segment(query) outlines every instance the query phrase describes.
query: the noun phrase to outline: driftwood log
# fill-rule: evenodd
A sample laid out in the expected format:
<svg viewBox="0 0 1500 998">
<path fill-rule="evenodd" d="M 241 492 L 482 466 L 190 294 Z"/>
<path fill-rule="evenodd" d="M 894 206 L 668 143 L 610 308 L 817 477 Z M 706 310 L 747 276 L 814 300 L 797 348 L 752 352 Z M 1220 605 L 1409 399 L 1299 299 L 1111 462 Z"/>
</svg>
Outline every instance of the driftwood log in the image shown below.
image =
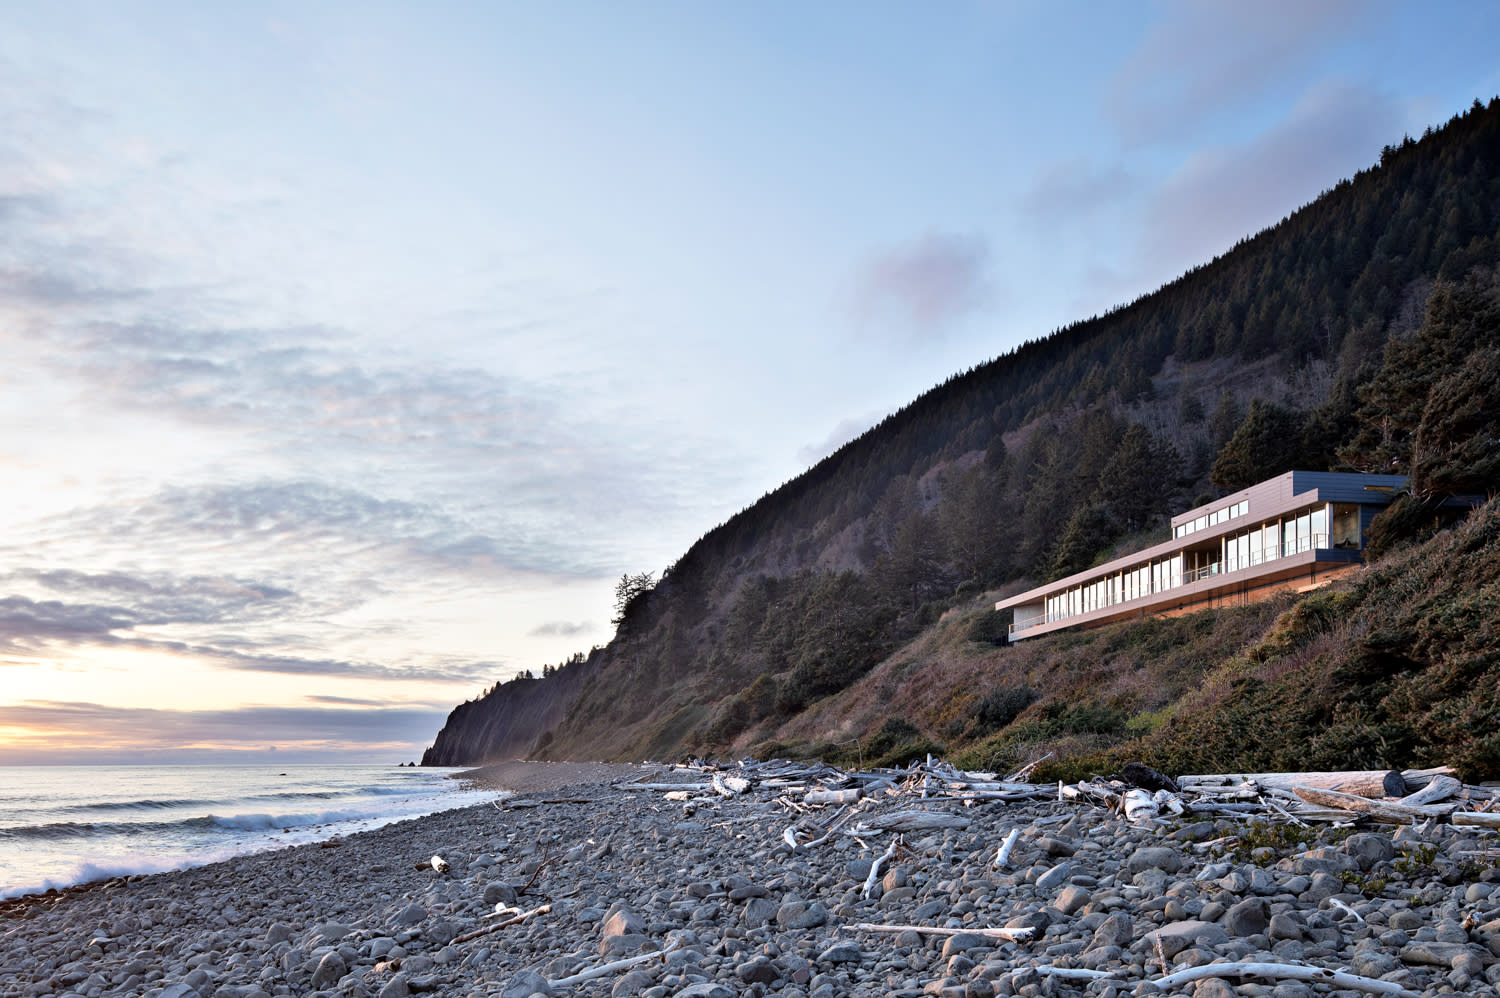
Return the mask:
<svg viewBox="0 0 1500 998">
<path fill-rule="evenodd" d="M 1296 786 L 1325 790 L 1330 790 L 1367 798 L 1402 797 L 1408 792 L 1406 780 L 1402 773 L 1392 770 L 1371 771 L 1188 775 L 1179 777 L 1178 782 L 1183 791 L 1205 790 L 1232 782 L 1253 783 L 1264 789 L 1277 789 L 1290 792 Z"/>
<path fill-rule="evenodd" d="M 903 811 L 880 815 L 874 815 L 863 823 L 864 827 L 874 830 L 903 832 L 933 829 L 960 829 L 968 827 L 970 819 L 964 816 L 940 811 Z"/>
<path fill-rule="evenodd" d="M 1295 786 L 1293 790 L 1299 798 L 1313 805 L 1331 808 L 1339 808 L 1360 813 L 1379 820 L 1401 824 L 1413 823 L 1418 820 L 1446 817 L 1458 808 L 1457 804 L 1411 805 L 1369 799 L 1355 795 L 1334 791 Z"/>
<path fill-rule="evenodd" d="M 1437 777 L 1427 785 L 1401 798 L 1397 803 L 1409 806 L 1419 806 L 1433 804 L 1447 799 L 1461 792 L 1464 786 L 1458 779 L 1445 775 Z"/>
</svg>

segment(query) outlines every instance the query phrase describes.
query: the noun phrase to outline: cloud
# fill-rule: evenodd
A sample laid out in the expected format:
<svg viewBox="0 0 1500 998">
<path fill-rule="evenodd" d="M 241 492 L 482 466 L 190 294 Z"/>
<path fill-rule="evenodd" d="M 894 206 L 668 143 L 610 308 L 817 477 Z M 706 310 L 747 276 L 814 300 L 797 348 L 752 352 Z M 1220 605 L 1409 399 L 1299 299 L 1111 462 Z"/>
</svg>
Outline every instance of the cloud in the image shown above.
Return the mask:
<svg viewBox="0 0 1500 998">
<path fill-rule="evenodd" d="M 54 600 L 38 601 L 18 596 L 0 597 L 0 652 L 25 659 L 93 646 L 131 648 L 163 654 L 189 656 L 232 670 L 290 675 L 421 682 L 488 681 L 508 671 L 503 664 L 491 661 L 453 660 L 423 666 L 406 662 L 396 665 L 240 650 L 232 640 L 216 644 L 192 642 L 156 636 L 161 629 L 184 621 L 162 614 L 159 608 L 74 604 Z M 140 627 L 153 627 L 153 634 L 142 633 Z"/>
<path fill-rule="evenodd" d="M 1141 179 L 1118 164 L 1099 165 L 1082 158 L 1048 165 L 1037 177 L 1028 191 L 1021 196 L 1020 211 L 1034 223 L 1050 227 L 1056 226 L 1060 218 L 1085 219 L 1132 197 L 1141 187 Z"/>
<path fill-rule="evenodd" d="M 128 603 L 132 616 L 152 622 L 184 622 L 205 623 L 263 617 L 271 613 L 282 613 L 299 601 L 295 591 L 273 585 L 225 576 L 197 576 L 174 577 L 166 573 L 132 574 L 121 572 L 90 573 L 64 569 L 16 572 L 11 578 L 30 580 L 49 591 L 74 597 L 100 598 Z"/>
<path fill-rule="evenodd" d="M 0 649 L 12 653 L 23 653 L 35 649 L 42 642 L 59 641 L 67 643 L 111 641 L 115 631 L 134 627 L 137 622 L 134 616 L 117 608 L 91 605 L 71 605 L 56 601 L 35 601 L 22 597 L 9 596 L 0 599 Z"/>
<path fill-rule="evenodd" d="M 554 637 L 575 638 L 585 636 L 598 630 L 597 625 L 591 622 L 550 621 L 540 624 L 527 633 L 532 637 Z"/>
<path fill-rule="evenodd" d="M 1379 15 L 1383 6 L 1344 0 L 1310 3 L 1299 0 L 1267 0 L 1256 2 L 1178 0 L 1167 5 L 1163 17 L 1150 28 L 1107 87 L 1106 111 L 1127 142 L 1148 142 L 1192 131 L 1198 124 L 1220 112 L 1241 106 L 1288 82 L 1322 50 L 1349 38 L 1352 27 Z"/>
<path fill-rule="evenodd" d="M 195 748 L 212 751 L 263 751 L 267 743 L 275 743 L 282 752 L 299 749 L 324 751 L 357 748 L 409 752 L 429 742 L 445 721 L 446 709 L 362 705 L 358 708 L 253 706 L 228 709 L 178 710 L 116 707 L 87 702 L 25 701 L 18 703 L 0 703 L 0 726 L 34 733 L 5 747 L 0 761 L 29 761 L 32 756 L 51 761 L 70 753 L 144 755 Z"/>
<path fill-rule="evenodd" d="M 1152 194 L 1140 257 L 1166 265 L 1173 273 L 1228 251 L 1237 241 L 1281 220 L 1293 207 L 1305 204 L 1339 180 L 1375 163 L 1382 145 L 1399 140 L 1410 118 L 1402 103 L 1384 94 L 1343 83 L 1329 81 L 1307 91 L 1286 118 L 1245 143 L 1212 147 L 1195 154 Z"/>
<path fill-rule="evenodd" d="M 884 415 L 869 415 L 840 421 L 822 441 L 804 446 L 797 450 L 797 461 L 804 466 L 811 467 L 834 453 L 845 444 L 857 438 L 879 422 Z"/>
<path fill-rule="evenodd" d="M 855 321 L 861 330 L 879 329 L 903 337 L 929 337 L 939 333 L 958 319 L 989 304 L 994 292 L 986 273 L 990 255 L 988 240 L 981 235 L 931 232 L 911 244 L 882 253 L 866 263 L 857 277 L 854 303 Z"/>
</svg>

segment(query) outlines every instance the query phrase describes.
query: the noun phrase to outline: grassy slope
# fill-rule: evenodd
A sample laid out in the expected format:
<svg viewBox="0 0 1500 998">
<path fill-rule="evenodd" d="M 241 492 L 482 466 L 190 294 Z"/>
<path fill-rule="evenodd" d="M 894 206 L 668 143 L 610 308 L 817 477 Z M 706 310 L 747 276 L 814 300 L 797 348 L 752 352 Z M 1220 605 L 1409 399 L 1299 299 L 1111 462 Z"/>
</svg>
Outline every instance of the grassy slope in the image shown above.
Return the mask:
<svg viewBox="0 0 1500 998">
<path fill-rule="evenodd" d="M 999 647 L 979 638 L 993 625 L 987 599 L 956 609 L 851 687 L 781 724 L 742 736 L 735 748 L 762 753 L 814 754 L 865 763 L 938 749 L 967 766 L 1008 769 L 1050 752 L 1056 753 L 1040 772 L 1051 777 L 1108 771 L 1136 758 L 1170 772 L 1337 768 L 1453 764 L 1470 780 L 1500 777 L 1500 502 L 1493 501 L 1459 526 L 1316 593 L 1168 619 L 1146 618 Z M 1007 724 L 1007 706 L 1025 708 Z"/>
</svg>

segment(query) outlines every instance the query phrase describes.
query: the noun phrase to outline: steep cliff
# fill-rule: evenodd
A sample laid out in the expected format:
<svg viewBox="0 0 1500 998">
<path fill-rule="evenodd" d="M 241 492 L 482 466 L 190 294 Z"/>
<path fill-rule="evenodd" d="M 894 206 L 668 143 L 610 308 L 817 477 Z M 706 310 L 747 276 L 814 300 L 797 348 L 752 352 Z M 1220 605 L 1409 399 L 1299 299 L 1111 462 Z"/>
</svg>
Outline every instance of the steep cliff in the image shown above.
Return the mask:
<svg viewBox="0 0 1500 998">
<path fill-rule="evenodd" d="M 472 765 L 488 761 L 527 757 L 544 748 L 546 737 L 566 716 L 585 680 L 593 671 L 585 659 L 544 678 L 517 678 L 497 686 L 481 698 L 463 703 L 453 709 L 431 747 L 424 752 L 421 764 L 425 766 L 449 766 Z"/>
<path fill-rule="evenodd" d="M 612 643 L 540 680 L 515 680 L 456 710 L 424 762 L 473 763 L 510 754 L 606 760 L 776 748 L 782 738 L 810 751 L 870 733 L 831 714 L 827 704 L 891 667 L 931 677 L 921 636 L 958 615 L 981 634 L 988 594 L 1018 591 L 1029 580 L 1058 577 L 1128 545 L 1148 544 L 1167 516 L 1219 493 L 1214 460 L 1233 443 L 1258 479 L 1287 469 L 1255 466 L 1256 442 L 1275 424 L 1278 460 L 1312 470 L 1342 463 L 1370 401 L 1359 392 L 1421 327 L 1435 292 L 1500 265 L 1500 101 L 1499 97 L 1422 136 L 1383 149 L 1379 164 L 1337 184 L 1311 204 L 1147 297 L 1040 338 L 940 384 L 825 460 L 705 534 L 631 607 Z M 958 700 L 931 691 L 934 712 L 908 718 L 891 737 L 945 740 L 964 730 Z M 941 654 L 968 655 L 961 634 Z"/>
</svg>

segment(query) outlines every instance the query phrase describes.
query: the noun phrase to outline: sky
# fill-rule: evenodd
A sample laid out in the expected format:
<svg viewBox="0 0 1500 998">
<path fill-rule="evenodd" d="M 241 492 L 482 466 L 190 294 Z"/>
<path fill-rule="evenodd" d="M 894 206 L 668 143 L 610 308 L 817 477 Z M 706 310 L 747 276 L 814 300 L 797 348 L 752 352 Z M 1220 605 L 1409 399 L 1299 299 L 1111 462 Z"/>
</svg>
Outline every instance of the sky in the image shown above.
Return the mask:
<svg viewBox="0 0 1500 998">
<path fill-rule="evenodd" d="M 609 641 L 613 586 L 623 572 L 662 571 L 700 536 L 947 377 L 1162 285 L 1377 161 L 1380 149 L 1500 92 L 1500 6 L 1489 2 L 823 3 L 90 3 L 0 1 L 0 764 L 402 761 L 419 758 L 452 706 L 515 674 Z"/>
</svg>

